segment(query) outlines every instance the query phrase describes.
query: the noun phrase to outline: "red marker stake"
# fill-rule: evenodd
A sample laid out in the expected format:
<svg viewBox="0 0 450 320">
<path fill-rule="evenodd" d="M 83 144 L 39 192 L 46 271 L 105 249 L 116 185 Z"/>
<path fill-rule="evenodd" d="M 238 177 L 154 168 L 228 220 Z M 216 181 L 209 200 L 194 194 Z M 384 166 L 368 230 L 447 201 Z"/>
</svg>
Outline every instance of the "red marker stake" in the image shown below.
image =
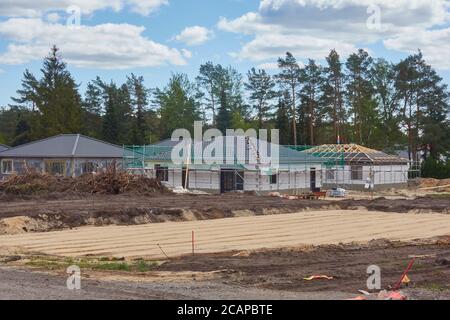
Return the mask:
<svg viewBox="0 0 450 320">
<path fill-rule="evenodd" d="M 193 230 L 192 232 L 192 254 L 194 257 L 195 253 L 195 235 Z"/>
<path fill-rule="evenodd" d="M 407 268 L 402 275 L 400 279 L 393 289 L 396 290 L 400 289 L 401 285 L 403 280 L 407 274 L 412 268 L 413 265 L 415 261 L 415 258 L 413 258 L 409 264 Z"/>
</svg>

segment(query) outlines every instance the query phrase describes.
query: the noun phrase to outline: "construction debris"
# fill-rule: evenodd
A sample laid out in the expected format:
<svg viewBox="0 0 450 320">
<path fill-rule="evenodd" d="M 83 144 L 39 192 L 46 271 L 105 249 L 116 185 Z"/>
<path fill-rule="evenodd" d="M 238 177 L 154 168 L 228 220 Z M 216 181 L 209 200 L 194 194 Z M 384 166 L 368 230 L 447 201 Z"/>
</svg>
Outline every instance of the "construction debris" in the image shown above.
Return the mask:
<svg viewBox="0 0 450 320">
<path fill-rule="evenodd" d="M 270 195 L 268 196 L 275 197 L 282 197 L 281 193 L 279 192 L 272 192 L 268 194 Z"/>
<path fill-rule="evenodd" d="M 306 200 L 316 200 L 321 198 L 325 198 L 327 193 L 319 191 L 320 192 L 311 192 L 303 193 L 299 195 L 280 194 L 279 192 L 273 192 L 269 193 L 270 198 L 271 197 L 277 197 L 282 198 L 288 200 L 297 200 L 301 199 Z"/>
<path fill-rule="evenodd" d="M 157 180 L 144 177 L 131 175 L 123 171 L 119 171 L 114 168 L 109 168 L 106 172 L 97 174 L 89 174 L 74 178 L 59 177 L 47 174 L 35 173 L 31 173 L 24 175 L 14 175 L 5 181 L 0 183 L 0 194 L 13 195 L 36 195 L 54 193 L 109 194 L 139 194 L 146 195 L 158 193 L 165 193 L 169 191 Z"/>
<path fill-rule="evenodd" d="M 396 290 L 400 289 L 401 285 L 404 284 L 408 284 L 410 281 L 408 277 L 407 276 L 408 273 L 412 268 L 414 264 L 415 260 L 415 258 L 413 258 L 408 265 L 406 269 L 403 273 L 399 280 L 396 284 L 393 289 Z"/>
<path fill-rule="evenodd" d="M 406 295 L 403 292 L 399 291 L 391 291 L 383 290 L 379 292 L 377 298 L 379 300 L 406 300 L 408 299 Z"/>
<path fill-rule="evenodd" d="M 364 296 L 357 296 L 357 297 L 349 299 L 346 300 L 359 300 L 357 301 L 362 300 L 369 300 Z"/>
<path fill-rule="evenodd" d="M 406 274 L 404 278 L 403 278 L 401 282 L 402 284 L 407 285 L 412 281 L 410 279 Z"/>
<path fill-rule="evenodd" d="M 450 179 L 442 179 L 442 180 L 430 178 L 422 178 L 418 180 L 418 189 L 423 190 L 431 190 L 439 192 L 450 192 Z"/>
<path fill-rule="evenodd" d="M 315 275 L 305 278 L 302 279 L 308 281 L 317 280 L 331 280 L 335 279 L 331 276 L 323 275 Z"/>
<path fill-rule="evenodd" d="M 336 197 L 343 198 L 346 196 L 346 190 L 342 188 L 334 188 L 328 191 L 328 196 L 332 197 Z"/>
<path fill-rule="evenodd" d="M 363 290 L 359 290 L 357 291 L 365 295 L 369 296 L 371 294 L 367 291 Z"/>
<path fill-rule="evenodd" d="M 178 194 L 183 194 L 200 195 L 208 195 L 208 193 L 204 191 L 198 190 L 194 190 L 186 189 L 183 187 L 175 187 L 177 188 L 170 189 L 173 193 Z"/>
</svg>

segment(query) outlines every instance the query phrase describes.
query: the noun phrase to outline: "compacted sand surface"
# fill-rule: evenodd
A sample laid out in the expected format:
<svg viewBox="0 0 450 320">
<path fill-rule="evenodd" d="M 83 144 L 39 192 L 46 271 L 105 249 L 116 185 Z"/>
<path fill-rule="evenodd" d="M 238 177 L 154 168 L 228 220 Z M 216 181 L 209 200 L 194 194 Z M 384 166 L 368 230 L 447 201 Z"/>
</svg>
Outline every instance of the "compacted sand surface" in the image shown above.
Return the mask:
<svg viewBox="0 0 450 320">
<path fill-rule="evenodd" d="M 157 259 L 192 254 L 192 234 L 194 230 L 195 253 L 206 253 L 288 247 L 304 245 L 319 245 L 369 241 L 375 239 L 383 239 L 407 241 L 450 235 L 450 214 L 395 214 L 383 212 L 359 210 L 334 210 L 275 215 L 239 217 L 211 220 L 125 226 L 83 227 L 78 229 L 40 233 L 34 233 L 0 236 L 0 244 L 4 247 L 20 247 L 29 251 L 62 256 L 83 256 L 88 255 L 122 257 L 144 257 Z"/>
</svg>

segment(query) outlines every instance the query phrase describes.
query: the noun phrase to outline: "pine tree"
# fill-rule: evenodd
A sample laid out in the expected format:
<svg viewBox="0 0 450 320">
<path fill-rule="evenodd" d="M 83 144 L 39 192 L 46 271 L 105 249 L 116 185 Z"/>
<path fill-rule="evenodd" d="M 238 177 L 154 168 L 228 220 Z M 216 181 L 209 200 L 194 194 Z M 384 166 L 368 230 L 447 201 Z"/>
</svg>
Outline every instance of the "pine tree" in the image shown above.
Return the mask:
<svg viewBox="0 0 450 320">
<path fill-rule="evenodd" d="M 370 138 L 372 125 L 374 125 L 373 118 L 376 114 L 376 104 L 372 98 L 373 90 L 371 82 L 371 69 L 373 60 L 365 50 L 361 49 L 357 53 L 351 54 L 347 60 L 346 64 L 346 68 L 348 72 L 347 77 L 347 98 L 353 118 L 354 142 L 361 144 L 368 144 Z M 371 126 L 367 126 L 370 122 Z"/>
<path fill-rule="evenodd" d="M 281 86 L 285 89 L 289 90 L 291 97 L 291 117 L 293 140 L 294 145 L 297 145 L 297 118 L 296 113 L 297 107 L 296 100 L 296 96 L 299 89 L 300 81 L 299 82 L 300 72 L 300 68 L 294 56 L 288 51 L 285 58 L 278 58 L 278 65 L 281 71 L 276 77 Z"/>
<path fill-rule="evenodd" d="M 117 95 L 118 110 L 119 114 L 120 124 L 120 132 L 119 136 L 121 141 L 125 141 L 128 145 L 133 143 L 133 115 L 132 100 L 130 92 L 128 86 L 124 82 L 119 88 Z"/>
<path fill-rule="evenodd" d="M 232 116 L 232 112 L 229 105 L 228 96 L 224 90 L 222 90 L 219 97 L 219 107 L 216 124 L 217 129 L 218 129 L 224 134 L 226 134 L 226 130 L 230 128 L 231 128 Z"/>
<path fill-rule="evenodd" d="M 17 91 L 18 97 L 11 97 L 12 100 L 20 105 L 30 108 L 33 112 L 37 110 L 40 104 L 39 87 L 39 82 L 33 74 L 27 69 L 26 70 L 23 75 L 23 78 L 21 82 L 22 88 Z"/>
<path fill-rule="evenodd" d="M 102 129 L 103 139 L 109 142 L 114 143 L 119 143 L 119 138 L 120 130 L 119 117 L 116 104 L 117 87 L 115 83 L 111 82 L 109 85 L 101 82 L 100 84 L 103 89 L 103 96 L 105 108 L 105 113 L 103 119 L 103 125 Z"/>
<path fill-rule="evenodd" d="M 132 129 L 132 136 L 133 144 L 142 145 L 146 143 L 147 132 L 148 130 L 147 125 L 145 119 L 145 112 L 148 105 L 149 95 L 149 90 L 144 86 L 144 77 L 138 77 L 131 73 L 131 77 L 128 77 L 127 81 L 128 89 L 131 95 L 131 100 L 133 108 L 133 113 L 134 117 Z"/>
<path fill-rule="evenodd" d="M 343 73 L 339 55 L 334 48 L 326 58 L 327 64 L 324 70 L 325 78 L 324 86 L 322 90 L 324 93 L 323 98 L 323 102 L 325 106 L 325 113 L 327 110 L 331 118 L 333 126 L 333 139 L 329 142 L 335 143 L 338 141 L 345 141 L 345 136 L 344 127 L 346 116 L 345 118 L 344 97 L 344 86 L 345 78 Z"/>
<path fill-rule="evenodd" d="M 233 123 L 232 119 L 235 118 L 247 119 L 249 114 L 248 107 L 243 101 L 242 92 L 242 76 L 236 70 L 231 67 L 226 68 L 220 65 L 215 65 L 215 92 L 217 109 L 216 126 L 217 128 L 225 133 L 226 128 L 227 129 L 233 128 Z"/>
<path fill-rule="evenodd" d="M 45 58 L 41 69 L 42 77 L 39 81 L 27 70 L 22 81 L 22 88 L 17 91 L 18 97 L 11 99 L 15 102 L 24 107 L 30 108 L 35 114 L 31 123 L 32 127 L 33 137 L 40 138 L 63 133 L 79 133 L 81 129 L 81 98 L 78 92 L 78 86 L 70 74 L 65 63 L 60 56 L 58 47 L 54 46 L 51 50 L 50 54 Z"/>
<path fill-rule="evenodd" d="M 410 57 L 401 61 L 395 66 L 396 74 L 395 86 L 398 93 L 399 91 L 401 107 L 400 105 L 401 119 L 402 119 L 401 123 L 406 126 L 406 130 L 408 138 L 408 154 L 409 160 L 412 160 L 412 108 L 414 88 L 414 83 L 416 76 L 415 69 L 412 65 Z"/>
<path fill-rule="evenodd" d="M 32 132 L 33 119 L 34 119 L 36 113 L 25 107 L 17 106 L 11 106 L 8 108 L 0 108 L 0 143 L 12 146 L 16 146 L 18 143 L 18 141 L 29 141 L 33 139 Z M 17 135 L 26 135 L 21 137 L 17 137 Z"/>
<path fill-rule="evenodd" d="M 193 133 L 194 122 L 200 119 L 200 106 L 197 89 L 195 85 L 189 81 L 187 75 L 183 74 L 173 74 L 167 86 L 163 89 L 156 89 L 155 95 L 156 99 L 155 101 L 160 109 L 161 125 L 160 129 L 162 138 L 170 138 L 174 130 L 183 128 L 188 130 Z"/>
<path fill-rule="evenodd" d="M 302 109 L 304 116 L 308 123 L 308 130 L 307 134 L 309 143 L 311 146 L 315 144 L 315 139 L 314 128 L 316 124 L 316 112 L 320 114 L 319 106 L 320 108 L 321 90 L 323 86 L 322 67 L 316 64 L 315 61 L 310 59 L 307 65 L 301 71 L 300 80 L 303 86 L 299 93 L 299 94 L 303 108 Z"/>
<path fill-rule="evenodd" d="M 419 76 L 417 85 L 414 139 L 418 142 L 414 144 L 417 151 L 422 151 L 437 159 L 441 156 L 448 156 L 450 148 L 449 123 L 447 116 L 450 114 L 449 95 L 447 85 L 443 83 L 443 79 L 424 61 L 420 52 L 417 67 Z"/>
<path fill-rule="evenodd" d="M 249 98 L 253 103 L 253 107 L 257 115 L 258 123 L 258 128 L 260 129 L 264 127 L 264 122 L 270 114 L 273 107 L 272 101 L 278 94 L 275 90 L 275 85 L 276 85 L 271 76 L 267 74 L 265 70 L 258 69 L 260 70 L 256 71 L 254 67 L 247 73 L 248 81 L 245 85 L 245 87 L 249 93 Z"/>
<path fill-rule="evenodd" d="M 102 89 L 96 84 L 99 80 L 98 78 L 95 82 L 88 82 L 82 106 L 83 112 L 82 116 L 83 120 L 83 128 L 82 130 L 84 134 L 97 138 L 102 138 L 102 115 L 104 111 L 103 109 L 102 96 Z"/>
<path fill-rule="evenodd" d="M 289 113 L 291 104 L 289 92 L 284 92 L 282 96 L 279 99 L 277 107 L 275 123 L 276 123 L 276 128 L 279 129 L 279 137 L 281 145 L 287 145 L 291 144 L 292 137 L 291 130 Z"/>
<path fill-rule="evenodd" d="M 41 70 L 43 76 L 39 83 L 39 87 L 38 91 L 40 96 L 39 101 L 41 102 L 38 106 L 40 112 L 41 136 L 44 137 L 64 133 L 79 133 L 81 128 L 81 98 L 78 92 L 78 86 L 70 74 L 65 63 L 60 56 L 58 47 L 54 46 L 51 50 L 50 55 L 44 59 L 43 66 Z"/>
<path fill-rule="evenodd" d="M 22 119 L 21 118 L 17 124 L 15 132 L 15 137 L 13 141 L 12 146 L 16 146 L 24 144 L 29 142 L 32 141 L 30 131 L 31 133 L 31 128 L 27 121 L 28 120 Z"/>
<path fill-rule="evenodd" d="M 196 79 L 197 82 L 200 88 L 204 89 L 205 95 L 206 105 L 205 109 L 211 110 L 212 115 L 212 121 L 213 127 L 216 123 L 217 109 L 216 105 L 217 101 L 216 93 L 217 95 L 217 81 L 216 66 L 210 61 L 200 66 L 199 74 Z"/>
<path fill-rule="evenodd" d="M 388 152 L 394 152 L 402 143 L 402 137 L 403 135 L 399 129 L 401 119 L 399 109 L 399 101 L 400 95 L 398 91 L 395 87 L 395 81 L 396 73 L 392 64 L 383 59 L 377 59 L 373 64 L 371 81 L 373 86 L 374 93 L 378 108 L 378 112 L 381 120 L 375 145 L 372 144 L 373 147 L 381 148 Z"/>
</svg>

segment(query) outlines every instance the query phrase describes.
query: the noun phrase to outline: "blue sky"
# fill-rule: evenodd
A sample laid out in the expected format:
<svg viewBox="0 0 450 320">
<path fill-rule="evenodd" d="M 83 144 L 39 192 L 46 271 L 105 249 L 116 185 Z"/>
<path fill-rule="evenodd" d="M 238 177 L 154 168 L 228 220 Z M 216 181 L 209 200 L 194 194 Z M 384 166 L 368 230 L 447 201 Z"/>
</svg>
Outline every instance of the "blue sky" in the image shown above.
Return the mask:
<svg viewBox="0 0 450 320">
<path fill-rule="evenodd" d="M 44 56 L 53 43 L 61 48 L 63 57 L 68 61 L 70 71 L 81 86 L 82 91 L 87 82 L 98 76 L 106 80 L 113 79 L 121 84 L 129 73 L 143 75 L 149 87 L 164 86 L 172 72 L 185 72 L 193 79 L 196 75 L 200 64 L 210 60 L 214 62 L 233 66 L 243 73 L 253 66 L 265 67 L 272 73 L 277 57 L 288 51 L 292 51 L 301 62 L 310 57 L 321 61 L 331 48 L 336 48 L 344 58 L 359 47 L 368 49 L 374 57 L 382 57 L 395 62 L 421 47 L 427 61 L 433 65 L 449 84 L 450 78 L 448 55 L 450 51 L 449 1 L 415 1 L 413 6 L 410 1 L 363 0 L 359 3 L 349 0 L 260 0 L 48 0 L 41 4 L 37 1 L 21 0 L 4 0 L 0 5 L 0 107 L 10 103 L 10 98 L 20 86 L 21 75 L 27 68 L 37 75 Z M 66 24 L 69 15 L 65 10 L 71 5 L 81 10 L 81 24 L 79 28 L 69 28 Z"/>
</svg>

